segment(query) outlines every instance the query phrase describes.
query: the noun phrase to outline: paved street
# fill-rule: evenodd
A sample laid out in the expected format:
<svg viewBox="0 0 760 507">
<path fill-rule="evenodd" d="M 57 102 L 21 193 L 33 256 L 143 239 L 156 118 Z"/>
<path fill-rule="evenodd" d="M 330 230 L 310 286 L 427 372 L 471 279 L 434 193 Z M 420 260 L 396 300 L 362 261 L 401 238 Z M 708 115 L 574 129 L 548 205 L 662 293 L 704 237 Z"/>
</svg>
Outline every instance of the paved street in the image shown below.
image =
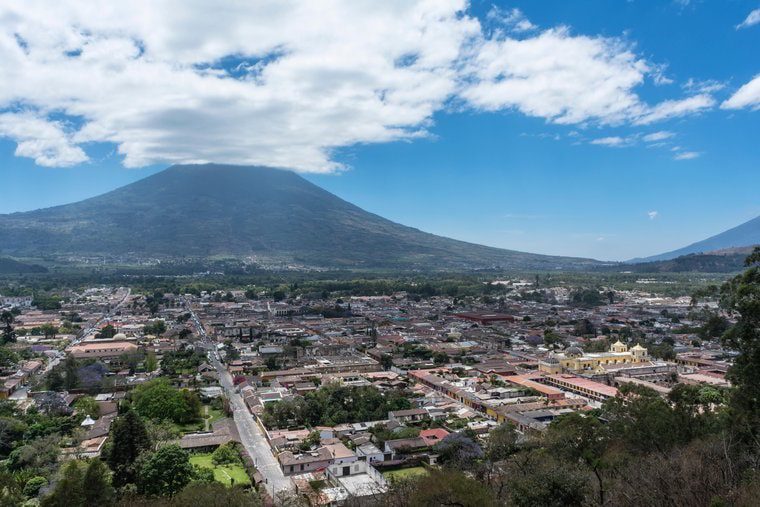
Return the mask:
<svg viewBox="0 0 760 507">
<path fill-rule="evenodd" d="M 93 324 L 89 327 L 84 329 L 78 333 L 77 338 L 71 343 L 77 344 L 84 340 L 88 336 L 98 330 L 102 323 L 110 319 L 127 300 L 131 294 L 131 288 L 126 288 L 124 295 L 116 305 Z"/>
<path fill-rule="evenodd" d="M 198 332 L 211 353 L 211 362 L 219 374 L 221 384 L 230 402 L 234 412 L 234 419 L 243 445 L 254 461 L 257 469 L 265 479 L 265 486 L 273 499 L 279 492 L 291 492 L 293 488 L 292 480 L 284 475 L 261 429 L 256 423 L 252 415 L 248 410 L 240 394 L 235 391 L 231 377 L 217 357 L 216 351 L 213 345 L 209 340 L 198 318 L 189 305 L 185 305 L 191 314 Z"/>
</svg>

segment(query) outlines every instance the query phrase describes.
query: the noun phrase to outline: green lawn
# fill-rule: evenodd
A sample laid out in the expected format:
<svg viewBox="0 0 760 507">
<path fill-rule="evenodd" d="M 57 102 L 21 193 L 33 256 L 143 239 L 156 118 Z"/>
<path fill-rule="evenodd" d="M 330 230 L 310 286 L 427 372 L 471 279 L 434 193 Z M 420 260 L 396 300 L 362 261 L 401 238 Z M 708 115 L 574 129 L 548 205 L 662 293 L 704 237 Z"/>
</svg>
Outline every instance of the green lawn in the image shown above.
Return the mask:
<svg viewBox="0 0 760 507">
<path fill-rule="evenodd" d="M 208 417 L 210 427 L 215 422 L 220 419 L 221 419 L 227 416 L 220 410 L 214 409 L 209 407 Z"/>
<path fill-rule="evenodd" d="M 218 466 L 213 464 L 211 458 L 211 454 L 195 454 L 190 456 L 190 461 L 193 465 L 197 465 L 205 468 L 209 468 L 213 470 L 215 480 L 226 485 L 230 485 L 232 479 L 235 485 L 250 485 L 251 481 L 242 465 L 228 465 Z"/>
<path fill-rule="evenodd" d="M 412 478 L 423 475 L 427 475 L 428 473 L 427 468 L 420 466 L 416 466 L 418 467 L 413 467 L 394 470 L 384 471 L 383 475 L 386 479 L 391 481 L 396 480 L 402 480 Z"/>
</svg>

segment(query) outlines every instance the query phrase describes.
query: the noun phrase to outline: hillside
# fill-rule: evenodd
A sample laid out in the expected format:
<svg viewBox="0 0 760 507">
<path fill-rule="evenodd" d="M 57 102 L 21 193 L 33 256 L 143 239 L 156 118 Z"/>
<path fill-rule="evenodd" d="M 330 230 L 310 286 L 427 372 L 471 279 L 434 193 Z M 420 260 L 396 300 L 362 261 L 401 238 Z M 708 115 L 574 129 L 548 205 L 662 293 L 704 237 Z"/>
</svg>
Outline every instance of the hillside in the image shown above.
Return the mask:
<svg viewBox="0 0 760 507">
<path fill-rule="evenodd" d="M 259 167 L 209 165 L 176 166 L 139 181 L 99 196 L 76 203 L 28 212 L 0 215 L 0 254 L 34 257 L 42 252 L 56 256 L 118 256 L 122 258 L 206 258 L 214 256 L 252 257 L 258 260 L 289 262 L 309 266 L 345 268 L 429 269 L 471 269 L 497 267 L 508 269 L 576 269 L 600 264 L 593 260 L 539 255 L 488 247 L 445 238 L 400 225 L 360 209 L 291 172 Z"/>
<path fill-rule="evenodd" d="M 673 259 L 636 263 L 632 264 L 620 265 L 614 268 L 602 268 L 607 271 L 623 269 L 627 271 L 647 273 L 671 273 L 690 272 L 713 273 L 732 273 L 742 271 L 745 267 L 744 262 L 748 255 L 753 252 L 753 247 L 736 247 L 703 253 L 683 255 Z"/>
<path fill-rule="evenodd" d="M 34 264 L 29 264 L 5 257 L 0 257 L 0 274 L 14 274 L 37 273 L 43 273 L 48 271 L 45 267 Z"/>
<path fill-rule="evenodd" d="M 703 253 L 738 247 L 745 247 L 760 244 L 760 216 L 759 216 L 738 226 L 698 242 L 694 243 L 682 248 L 661 254 L 644 258 L 632 259 L 631 263 L 658 261 L 674 259 L 681 256 L 698 253 Z"/>
</svg>

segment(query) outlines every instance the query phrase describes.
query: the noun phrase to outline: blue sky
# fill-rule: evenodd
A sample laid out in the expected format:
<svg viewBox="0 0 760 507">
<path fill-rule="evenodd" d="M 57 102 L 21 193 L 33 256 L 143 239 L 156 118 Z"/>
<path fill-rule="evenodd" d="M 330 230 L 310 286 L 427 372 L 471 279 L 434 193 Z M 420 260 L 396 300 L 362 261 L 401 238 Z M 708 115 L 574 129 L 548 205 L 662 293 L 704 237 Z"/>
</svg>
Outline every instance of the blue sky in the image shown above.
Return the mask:
<svg viewBox="0 0 760 507">
<path fill-rule="evenodd" d="M 243 25 L 240 34 L 202 25 L 208 44 L 196 46 L 180 37 L 191 29 L 187 26 L 144 27 L 140 18 L 107 11 L 83 38 L 103 33 L 97 40 L 71 38 L 68 29 L 82 21 L 71 5 L 45 19 L 19 2 L 15 15 L 36 17 L 39 33 L 27 23 L 5 32 L 5 41 L 15 39 L 16 83 L 0 85 L 0 171 L 4 180 L 0 214 L 71 202 L 98 194 L 159 171 L 174 162 L 211 161 L 273 165 L 294 168 L 311 181 L 374 213 L 423 230 L 473 242 L 526 251 L 619 260 L 658 253 L 694 242 L 760 215 L 760 80 L 760 16 L 760 1 L 590 1 L 479 2 L 431 11 L 366 13 L 375 22 L 358 31 L 344 28 L 364 15 L 352 5 L 318 19 L 314 33 L 299 33 L 320 42 L 327 33 L 340 35 L 310 60 L 309 49 L 258 26 Z M 316 15 L 311 12 L 270 12 L 250 14 L 288 32 Z M 112 36 L 115 22 L 135 32 L 126 42 Z M 418 20 L 390 29 L 391 20 L 413 18 Z M 57 41 L 39 34 L 58 31 L 63 35 Z M 391 79 L 382 59 L 393 58 Z M 208 74 L 212 67 L 225 76 Z"/>
</svg>

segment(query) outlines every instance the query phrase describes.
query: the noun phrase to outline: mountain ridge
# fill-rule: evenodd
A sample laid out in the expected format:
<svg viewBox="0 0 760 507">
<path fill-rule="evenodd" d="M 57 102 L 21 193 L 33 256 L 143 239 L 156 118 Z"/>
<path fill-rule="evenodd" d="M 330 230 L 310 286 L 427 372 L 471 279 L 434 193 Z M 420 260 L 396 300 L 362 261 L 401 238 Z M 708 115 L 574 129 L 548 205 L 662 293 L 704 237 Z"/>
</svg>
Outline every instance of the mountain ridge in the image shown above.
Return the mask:
<svg viewBox="0 0 760 507">
<path fill-rule="evenodd" d="M 671 260 L 683 256 L 691 254 L 704 254 L 726 249 L 747 247 L 760 244 L 760 216 L 759 216 L 727 230 L 681 248 L 660 254 L 642 258 L 636 258 L 625 262 L 630 263 L 641 263 Z"/>
<path fill-rule="evenodd" d="M 0 215 L 1 255 L 32 256 L 41 252 L 59 256 L 90 256 L 97 255 L 145 257 L 190 258 L 224 256 L 272 258 L 309 266 L 349 268 L 434 269 L 473 269 L 493 267 L 508 269 L 576 269 L 604 264 L 590 259 L 541 255 L 484 246 L 434 235 L 380 217 L 342 199 L 290 171 L 262 167 L 207 164 L 203 165 L 176 165 L 138 181 L 83 201 L 26 212 Z"/>
</svg>

